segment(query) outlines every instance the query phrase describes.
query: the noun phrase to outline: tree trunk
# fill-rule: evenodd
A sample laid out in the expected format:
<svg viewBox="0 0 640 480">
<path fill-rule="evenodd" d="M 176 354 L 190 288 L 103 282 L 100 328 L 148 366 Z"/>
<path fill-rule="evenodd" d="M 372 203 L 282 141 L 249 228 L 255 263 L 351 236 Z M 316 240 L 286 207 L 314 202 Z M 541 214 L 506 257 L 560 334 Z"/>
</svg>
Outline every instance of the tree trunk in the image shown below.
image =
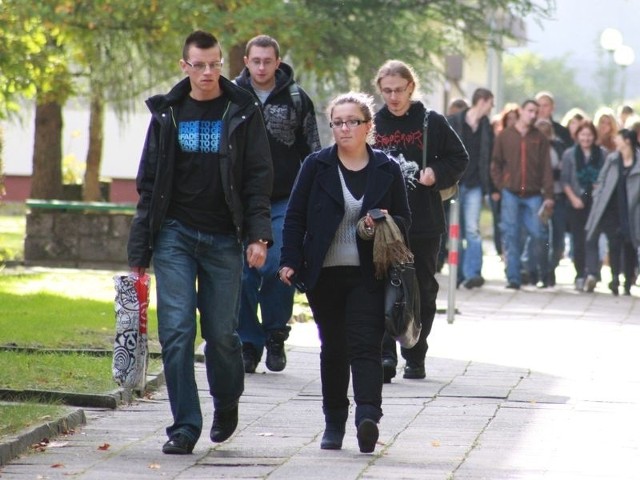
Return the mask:
<svg viewBox="0 0 640 480">
<path fill-rule="evenodd" d="M 100 188 L 99 179 L 103 147 L 104 114 L 105 107 L 103 98 L 99 89 L 94 89 L 90 106 L 89 143 L 86 159 L 86 168 L 84 177 L 83 198 L 84 201 L 102 201 Z"/>
<path fill-rule="evenodd" d="M 62 195 L 62 132 L 63 126 L 62 105 L 55 101 L 36 104 L 34 146 L 32 164 L 33 170 L 30 197 L 40 199 L 60 199 Z"/>
<path fill-rule="evenodd" d="M 3 150 L 3 144 L 4 140 L 2 127 L 0 124 L 0 204 L 2 201 L 2 197 L 6 194 L 5 187 L 4 169 L 3 156 L 2 152 Z"/>
<path fill-rule="evenodd" d="M 237 44 L 232 46 L 229 52 L 229 78 L 232 80 L 241 72 L 244 67 L 244 63 L 245 43 L 241 44 Z"/>
</svg>

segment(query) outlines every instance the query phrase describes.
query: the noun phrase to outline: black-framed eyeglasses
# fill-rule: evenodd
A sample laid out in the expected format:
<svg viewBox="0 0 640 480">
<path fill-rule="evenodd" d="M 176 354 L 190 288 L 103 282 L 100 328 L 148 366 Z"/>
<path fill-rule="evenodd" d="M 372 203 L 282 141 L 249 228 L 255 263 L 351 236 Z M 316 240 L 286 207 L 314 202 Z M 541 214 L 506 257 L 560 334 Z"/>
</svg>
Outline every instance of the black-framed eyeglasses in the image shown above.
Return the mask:
<svg viewBox="0 0 640 480">
<path fill-rule="evenodd" d="M 345 124 L 349 129 L 354 128 L 360 125 L 368 122 L 368 120 L 352 119 L 348 120 L 344 120 L 346 121 L 339 120 L 333 121 L 329 123 L 330 128 L 341 129 Z"/>
<path fill-rule="evenodd" d="M 192 68 L 198 72 L 205 72 L 208 66 L 210 70 L 219 70 L 223 68 L 224 60 L 209 63 L 203 62 L 192 63 L 185 60 L 185 62 L 188 66 Z"/>
</svg>

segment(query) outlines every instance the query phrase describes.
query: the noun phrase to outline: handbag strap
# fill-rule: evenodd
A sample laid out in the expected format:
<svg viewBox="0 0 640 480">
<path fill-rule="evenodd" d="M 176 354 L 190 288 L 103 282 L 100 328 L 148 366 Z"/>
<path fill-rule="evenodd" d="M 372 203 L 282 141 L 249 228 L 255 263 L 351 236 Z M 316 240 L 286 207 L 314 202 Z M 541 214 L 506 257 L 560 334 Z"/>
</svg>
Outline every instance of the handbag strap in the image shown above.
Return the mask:
<svg viewBox="0 0 640 480">
<path fill-rule="evenodd" d="M 425 107 L 425 112 L 423 130 L 423 138 L 422 165 L 422 169 L 425 169 L 427 165 L 427 138 L 429 118 L 430 110 Z"/>
</svg>

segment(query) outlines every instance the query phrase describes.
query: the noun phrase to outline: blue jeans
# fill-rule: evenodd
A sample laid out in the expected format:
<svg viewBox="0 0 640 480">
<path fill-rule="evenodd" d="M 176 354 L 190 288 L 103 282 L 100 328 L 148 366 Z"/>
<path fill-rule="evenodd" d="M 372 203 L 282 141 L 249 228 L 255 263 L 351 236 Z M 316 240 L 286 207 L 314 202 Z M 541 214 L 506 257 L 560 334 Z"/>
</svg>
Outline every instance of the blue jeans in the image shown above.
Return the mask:
<svg viewBox="0 0 640 480">
<path fill-rule="evenodd" d="M 537 266 L 539 257 L 543 249 L 544 235 L 543 226 L 537 214 L 543 200 L 541 194 L 528 197 L 520 197 L 503 188 L 501 192 L 501 231 L 506 253 L 507 268 L 506 270 L 508 282 L 521 286 L 521 258 L 523 247 L 521 227 L 524 227 L 530 238 L 531 243 L 529 252 L 530 256 L 529 263 Z"/>
<path fill-rule="evenodd" d="M 481 276 L 482 264 L 482 239 L 480 233 L 479 224 L 483 198 L 481 187 L 468 187 L 464 185 L 460 185 L 460 210 L 462 219 L 461 224 L 463 228 L 461 232 L 463 241 L 460 246 L 462 262 L 462 273 L 464 279 L 468 279 Z"/>
<path fill-rule="evenodd" d="M 240 339 L 236 333 L 238 313 L 242 263 L 242 245 L 234 235 L 205 233 L 189 228 L 175 220 L 166 220 L 156 238 L 153 260 L 157 291 L 159 338 L 162 348 L 164 371 L 174 423 L 166 430 L 169 437 L 178 432 L 185 434 L 195 442 L 200 436 L 203 422 L 194 370 L 194 344 L 196 336 L 196 308 L 200 314 L 201 335 L 206 342 L 205 353 L 205 363 L 209 388 L 215 409 L 225 410 L 236 405 L 244 389 L 244 372 Z"/>
<path fill-rule="evenodd" d="M 273 244 L 269 250 L 265 264 L 259 269 L 251 268 L 245 263 L 243 271 L 238 333 L 243 343 L 249 343 L 255 347 L 259 357 L 261 356 L 266 340 L 270 333 L 274 331 L 289 331 L 287 324 L 292 316 L 295 288 L 287 286 L 276 277 L 279 267 L 282 244 L 282 232 L 288 199 L 284 199 L 271 203 L 271 216 L 273 239 Z M 257 314 L 258 304 L 260 308 L 262 325 Z"/>
</svg>

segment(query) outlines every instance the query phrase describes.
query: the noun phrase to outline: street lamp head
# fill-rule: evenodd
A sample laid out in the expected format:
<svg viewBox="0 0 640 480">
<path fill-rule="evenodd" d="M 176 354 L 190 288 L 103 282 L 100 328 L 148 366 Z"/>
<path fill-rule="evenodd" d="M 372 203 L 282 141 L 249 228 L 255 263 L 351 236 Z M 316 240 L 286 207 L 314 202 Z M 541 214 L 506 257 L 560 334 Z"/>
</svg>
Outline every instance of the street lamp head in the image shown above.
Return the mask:
<svg viewBox="0 0 640 480">
<path fill-rule="evenodd" d="M 626 45 L 619 45 L 614 52 L 614 60 L 616 64 L 622 67 L 627 67 L 634 63 L 635 55 L 634 51 L 630 46 Z"/>
<path fill-rule="evenodd" d="M 605 28 L 602 32 L 600 38 L 600 44 L 602 48 L 608 51 L 612 52 L 616 50 L 623 42 L 622 35 L 620 31 L 614 28 Z"/>
</svg>

